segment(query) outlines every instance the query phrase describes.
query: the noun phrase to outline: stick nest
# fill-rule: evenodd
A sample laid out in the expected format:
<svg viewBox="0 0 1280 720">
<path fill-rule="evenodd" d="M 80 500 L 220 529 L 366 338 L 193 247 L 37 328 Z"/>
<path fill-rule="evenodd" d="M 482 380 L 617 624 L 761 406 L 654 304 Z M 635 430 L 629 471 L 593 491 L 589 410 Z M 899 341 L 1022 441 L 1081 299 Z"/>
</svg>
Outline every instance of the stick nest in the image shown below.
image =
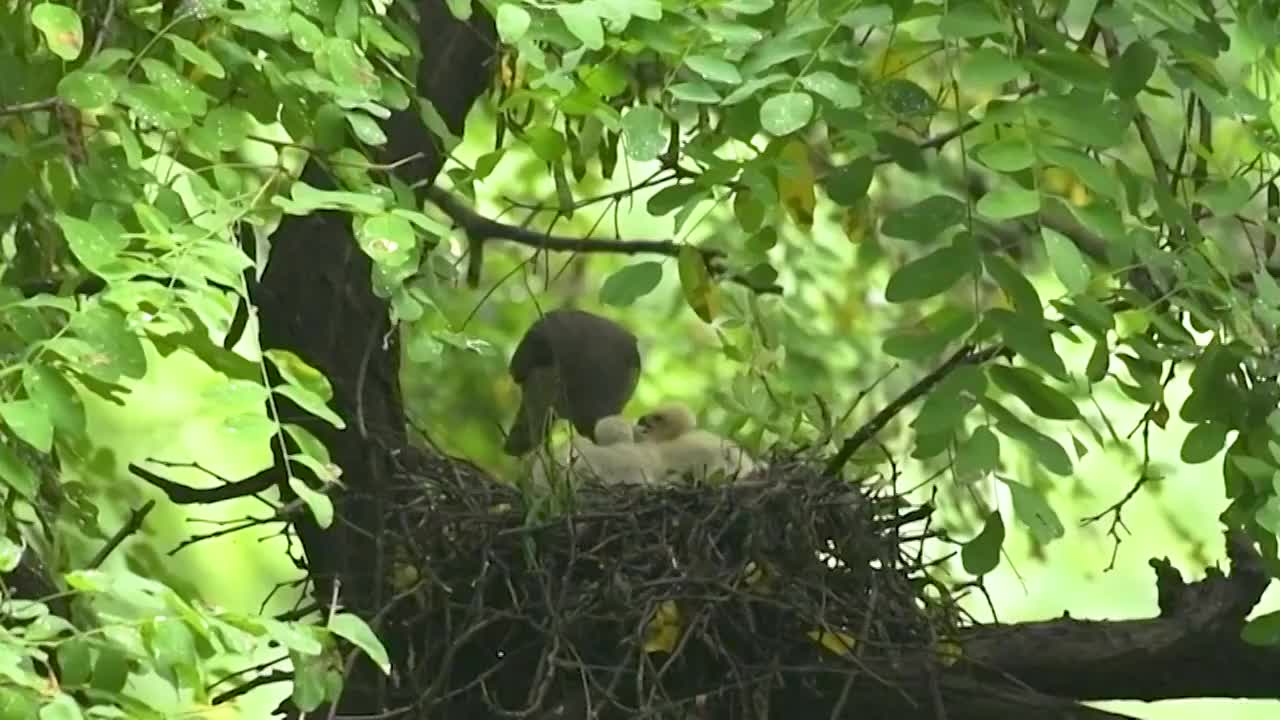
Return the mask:
<svg viewBox="0 0 1280 720">
<path fill-rule="evenodd" d="M 417 482 L 416 500 L 397 508 L 399 530 L 389 535 L 398 593 L 383 609 L 383 636 L 415 661 L 396 669 L 391 694 L 418 709 L 412 716 L 437 718 L 508 717 L 854 717 L 869 693 L 896 693 L 945 661 L 945 640 L 957 625 L 954 604 L 919 558 L 929 508 L 913 508 L 889 490 L 871 490 L 829 477 L 800 460 L 776 460 L 767 471 L 731 485 L 652 488 L 584 483 L 573 494 L 572 508 L 553 515 L 509 486 L 454 472 L 404 471 Z"/>
</svg>

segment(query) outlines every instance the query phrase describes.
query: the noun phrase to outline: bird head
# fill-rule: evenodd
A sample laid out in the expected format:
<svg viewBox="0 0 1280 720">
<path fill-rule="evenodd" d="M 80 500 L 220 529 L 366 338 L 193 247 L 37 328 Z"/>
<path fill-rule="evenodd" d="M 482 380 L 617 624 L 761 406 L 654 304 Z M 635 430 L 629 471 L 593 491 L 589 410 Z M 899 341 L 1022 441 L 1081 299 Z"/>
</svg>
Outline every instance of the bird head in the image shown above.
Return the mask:
<svg viewBox="0 0 1280 720">
<path fill-rule="evenodd" d="M 635 428 L 630 420 L 620 415 L 612 415 L 600 419 L 596 424 L 594 429 L 595 441 L 596 445 L 610 445 L 622 443 L 631 443 L 635 441 Z"/>
<path fill-rule="evenodd" d="M 640 417 L 637 423 L 637 435 L 643 439 L 658 442 L 673 440 L 694 428 L 696 423 L 693 412 L 685 405 L 681 403 L 667 403 Z"/>
</svg>

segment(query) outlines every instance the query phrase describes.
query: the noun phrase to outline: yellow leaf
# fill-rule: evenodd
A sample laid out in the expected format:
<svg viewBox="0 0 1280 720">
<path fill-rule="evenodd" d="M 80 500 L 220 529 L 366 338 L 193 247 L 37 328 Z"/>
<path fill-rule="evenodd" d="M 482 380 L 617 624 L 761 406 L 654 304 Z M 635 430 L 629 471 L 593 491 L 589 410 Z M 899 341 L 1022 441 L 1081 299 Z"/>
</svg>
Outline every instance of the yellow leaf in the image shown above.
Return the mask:
<svg viewBox="0 0 1280 720">
<path fill-rule="evenodd" d="M 832 653 L 846 657 L 850 655 L 856 643 L 855 637 L 842 632 L 822 629 L 809 631 L 806 636 L 819 643 Z"/>
<path fill-rule="evenodd" d="M 963 652 L 962 647 L 959 642 L 952 640 L 940 640 L 935 647 L 940 661 L 943 666 L 949 666 L 953 665 L 963 657 Z"/>
<path fill-rule="evenodd" d="M 841 218 L 841 227 L 850 242 L 856 244 L 861 242 L 869 236 L 874 227 L 874 218 L 871 212 L 868 198 L 864 196 L 843 211 Z"/>
<path fill-rule="evenodd" d="M 803 142 L 793 139 L 784 146 L 780 154 L 780 163 L 778 169 L 778 190 L 780 200 L 797 224 L 806 229 L 812 226 L 816 201 L 815 188 L 815 175 L 811 165 L 808 147 Z"/>
<path fill-rule="evenodd" d="M 718 311 L 719 299 L 718 295 L 719 289 L 713 282 L 704 257 L 698 249 L 689 245 L 684 245 L 680 249 L 677 261 L 678 265 L 678 272 L 684 296 L 687 302 L 697 315 L 705 322 L 711 323 Z"/>
<path fill-rule="evenodd" d="M 681 618 L 679 610 L 674 601 L 668 600 L 662 602 L 657 608 L 651 621 L 645 628 L 645 638 L 642 648 L 645 653 L 661 652 L 672 653 L 679 638 Z"/>
</svg>

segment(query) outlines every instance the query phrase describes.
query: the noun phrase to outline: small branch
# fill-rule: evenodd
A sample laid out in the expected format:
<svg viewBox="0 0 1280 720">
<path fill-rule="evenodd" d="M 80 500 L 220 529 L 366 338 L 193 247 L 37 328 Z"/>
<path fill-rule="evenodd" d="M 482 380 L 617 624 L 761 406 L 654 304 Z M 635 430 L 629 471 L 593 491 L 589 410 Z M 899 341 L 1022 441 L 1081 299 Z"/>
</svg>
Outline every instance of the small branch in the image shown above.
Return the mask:
<svg viewBox="0 0 1280 720">
<path fill-rule="evenodd" d="M 981 364 L 1004 352 L 1003 346 L 997 346 L 975 353 L 970 345 L 962 348 L 938 368 L 911 386 L 877 413 L 874 417 L 845 440 L 836 454 L 829 462 L 825 470 L 827 474 L 832 475 L 839 471 L 856 452 L 871 439 L 904 409 L 939 383 L 958 367 L 968 364 Z"/>
<path fill-rule="evenodd" d="M 257 688 L 276 683 L 292 681 L 294 677 L 293 673 L 280 671 L 258 677 L 218 695 L 211 699 L 210 704 L 215 706 L 227 702 L 245 694 Z"/>
<path fill-rule="evenodd" d="M 929 138 L 916 144 L 917 150 L 940 149 L 945 145 L 976 128 L 984 122 L 986 118 L 970 119 L 970 120 L 950 130 Z M 1021 98 L 1039 90 L 1039 83 L 1031 83 L 1017 92 L 1017 97 Z M 882 165 L 894 162 L 893 158 L 886 154 L 880 154 L 873 157 L 873 164 Z"/>
<path fill-rule="evenodd" d="M 195 488 L 168 480 L 132 462 L 129 466 L 130 471 L 146 482 L 162 490 L 171 501 L 178 504 L 209 504 L 235 498 L 252 496 L 269 489 L 274 483 L 275 468 L 271 468 L 246 479 L 211 488 Z"/>
<path fill-rule="evenodd" d="M 664 240 L 618 240 L 591 238 L 581 238 L 544 233 L 517 226 L 501 223 L 482 216 L 459 202 L 451 193 L 433 185 L 426 192 L 426 196 L 471 236 L 483 240 L 494 239 L 507 241 L 540 249 L 588 253 L 641 254 L 656 254 L 671 257 L 677 257 L 681 246 L 675 242 Z M 723 253 L 713 250 L 703 250 L 704 256 L 721 257 Z"/>
<path fill-rule="evenodd" d="M 0 106 L 0 116 L 21 114 L 52 109 L 60 103 L 60 98 L 47 98 L 36 101 Z"/>
<path fill-rule="evenodd" d="M 117 4 L 116 0 L 108 0 L 107 7 L 98 30 L 90 53 L 90 57 L 96 56 L 101 50 L 109 33 L 111 25 L 114 19 Z"/>
<path fill-rule="evenodd" d="M 140 508 L 134 509 L 125 523 L 94 556 L 88 563 L 88 569 L 95 569 L 101 566 L 109 556 L 125 539 L 139 530 L 146 517 L 155 506 L 155 500 L 149 500 Z"/>
<path fill-rule="evenodd" d="M 684 245 L 668 240 L 622 240 L 574 237 L 541 232 L 503 223 L 484 217 L 460 202 L 449 192 L 435 185 L 426 189 L 426 196 L 468 234 L 469 241 L 482 243 L 488 240 L 502 240 L 542 250 L 581 253 L 606 253 L 632 255 L 651 254 L 677 258 Z M 696 248 L 714 273 L 722 273 L 722 267 L 716 262 L 725 256 L 724 252 L 712 249 Z M 776 294 L 782 292 L 779 286 L 756 286 L 740 276 L 734 275 L 728 278 L 758 293 Z"/>
</svg>

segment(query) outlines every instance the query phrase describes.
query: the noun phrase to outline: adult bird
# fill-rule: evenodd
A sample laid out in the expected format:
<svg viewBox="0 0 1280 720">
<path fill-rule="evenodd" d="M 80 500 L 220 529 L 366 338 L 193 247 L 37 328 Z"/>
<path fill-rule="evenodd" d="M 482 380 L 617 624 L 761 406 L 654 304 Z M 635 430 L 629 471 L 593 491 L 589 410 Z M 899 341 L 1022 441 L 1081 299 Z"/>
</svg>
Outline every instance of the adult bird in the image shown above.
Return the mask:
<svg viewBox="0 0 1280 720">
<path fill-rule="evenodd" d="M 525 455 L 544 442 L 551 424 L 552 414 L 569 420 L 581 435 L 593 439 L 597 422 L 603 418 L 619 414 L 633 395 L 640 375 L 641 360 L 635 336 L 616 322 L 588 312 L 574 309 L 557 309 L 545 314 L 530 327 L 518 345 L 510 361 L 509 372 L 522 391 L 521 404 L 504 444 L 505 453 L 515 456 Z"/>
</svg>

